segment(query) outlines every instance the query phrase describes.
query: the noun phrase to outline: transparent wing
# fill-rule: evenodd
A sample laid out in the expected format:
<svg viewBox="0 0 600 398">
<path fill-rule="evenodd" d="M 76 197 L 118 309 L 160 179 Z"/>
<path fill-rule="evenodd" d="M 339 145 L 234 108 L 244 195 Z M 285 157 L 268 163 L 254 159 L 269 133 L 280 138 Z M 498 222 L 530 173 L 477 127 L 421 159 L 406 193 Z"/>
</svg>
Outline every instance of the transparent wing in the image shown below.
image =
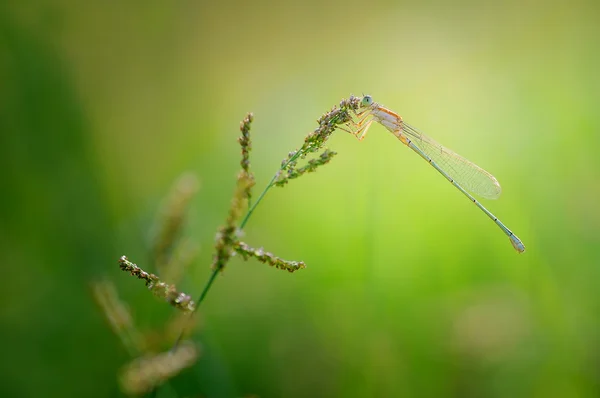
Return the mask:
<svg viewBox="0 0 600 398">
<path fill-rule="evenodd" d="M 501 190 L 500 184 L 493 175 L 471 162 L 452 151 L 444 147 L 415 128 L 403 122 L 403 127 L 402 132 L 410 138 L 414 145 L 420 149 L 431 158 L 434 162 L 467 191 L 487 199 L 496 199 L 500 196 Z"/>
</svg>

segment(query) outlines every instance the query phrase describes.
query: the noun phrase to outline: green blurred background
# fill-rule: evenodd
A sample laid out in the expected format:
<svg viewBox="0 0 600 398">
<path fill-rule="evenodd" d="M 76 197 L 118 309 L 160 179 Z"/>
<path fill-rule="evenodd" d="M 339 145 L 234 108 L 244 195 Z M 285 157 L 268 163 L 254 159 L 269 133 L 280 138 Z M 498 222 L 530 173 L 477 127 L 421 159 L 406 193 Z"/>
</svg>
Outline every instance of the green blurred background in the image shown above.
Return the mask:
<svg viewBox="0 0 600 398">
<path fill-rule="evenodd" d="M 335 133 L 328 146 L 340 154 L 326 168 L 270 192 L 248 223 L 245 240 L 285 258 L 306 261 L 308 268 L 292 275 L 252 261 L 233 260 L 203 303 L 197 339 L 204 349 L 198 366 L 172 382 L 180 396 L 341 397 L 393 396 L 414 397 L 594 397 L 600 395 L 600 155 L 598 107 L 600 103 L 600 12 L 596 2 L 359 1 L 247 2 L 149 2 L 13 1 L 0 5 L 0 260 L 3 272 L 0 315 L 0 395 L 20 397 L 119 396 L 117 373 L 130 359 L 90 296 L 89 283 L 107 275 L 116 283 L 141 329 L 161 328 L 171 309 L 118 269 L 116 260 L 123 254 L 151 269 L 148 249 L 154 217 L 173 182 L 186 170 L 197 174 L 202 186 L 191 207 L 186 230 L 202 250 L 180 286 L 196 297 L 208 277 L 215 232 L 226 216 L 239 165 L 238 124 L 247 111 L 254 111 L 252 164 L 261 190 L 282 161 L 316 126 L 315 119 L 350 94 L 368 93 L 431 136 L 493 173 L 504 187 L 501 199 L 483 203 L 523 239 L 528 251 L 518 256 L 500 230 L 420 159 L 379 125 L 360 143 L 344 132 Z"/>
</svg>

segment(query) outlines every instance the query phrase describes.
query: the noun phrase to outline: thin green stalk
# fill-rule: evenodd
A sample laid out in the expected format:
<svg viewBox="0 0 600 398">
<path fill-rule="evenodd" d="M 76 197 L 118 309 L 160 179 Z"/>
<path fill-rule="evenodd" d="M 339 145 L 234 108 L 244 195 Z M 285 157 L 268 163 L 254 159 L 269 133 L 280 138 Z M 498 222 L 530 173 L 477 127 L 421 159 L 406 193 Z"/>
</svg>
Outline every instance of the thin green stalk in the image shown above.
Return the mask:
<svg viewBox="0 0 600 398">
<path fill-rule="evenodd" d="M 206 295 L 210 289 L 220 270 L 215 268 L 212 273 L 196 303 L 196 306 L 193 313 L 190 315 L 190 319 L 197 309 L 199 305 L 204 299 Z M 171 353 L 172 352 L 177 349 L 183 337 L 184 332 L 186 328 L 184 327 L 181 331 L 179 335 L 171 349 Z"/>
<path fill-rule="evenodd" d="M 277 177 L 277 174 L 275 174 L 269 183 L 259 196 L 254 204 L 254 205 L 251 206 L 241 222 L 239 228 L 243 229 L 245 225 L 254 211 L 257 206 L 261 201 L 264 196 L 265 196 L 267 192 L 273 185 Z"/>
<path fill-rule="evenodd" d="M 241 222 L 239 228 L 242 229 L 244 228 L 248 220 L 253 213 L 255 209 L 261 201 L 268 191 L 274 184 L 278 176 L 277 172 L 259 196 L 254 204 L 249 209 L 245 216 Z M 294 161 L 302 155 L 303 151 L 299 151 L 280 167 L 279 171 L 284 170 L 290 162 Z"/>
</svg>

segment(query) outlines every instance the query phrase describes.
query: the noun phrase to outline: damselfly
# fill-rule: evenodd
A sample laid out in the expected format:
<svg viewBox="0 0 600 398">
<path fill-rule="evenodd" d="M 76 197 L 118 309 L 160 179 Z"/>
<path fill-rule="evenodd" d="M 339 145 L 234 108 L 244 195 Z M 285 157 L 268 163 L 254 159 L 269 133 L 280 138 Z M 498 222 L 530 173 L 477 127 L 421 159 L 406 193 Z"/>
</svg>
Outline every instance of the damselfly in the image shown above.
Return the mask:
<svg viewBox="0 0 600 398">
<path fill-rule="evenodd" d="M 354 135 L 360 140 L 364 139 L 369 128 L 373 122 L 378 122 L 395 135 L 399 140 L 418 154 L 430 164 L 490 218 L 509 238 L 514 248 L 519 252 L 524 252 L 525 248 L 520 239 L 497 218 L 472 196 L 469 192 L 488 199 L 497 199 L 502 191 L 495 177 L 478 166 L 439 144 L 402 120 L 401 116 L 377 103 L 367 94 L 360 99 L 356 112 L 357 120 L 352 120 L 346 123 L 343 129 Z"/>
</svg>

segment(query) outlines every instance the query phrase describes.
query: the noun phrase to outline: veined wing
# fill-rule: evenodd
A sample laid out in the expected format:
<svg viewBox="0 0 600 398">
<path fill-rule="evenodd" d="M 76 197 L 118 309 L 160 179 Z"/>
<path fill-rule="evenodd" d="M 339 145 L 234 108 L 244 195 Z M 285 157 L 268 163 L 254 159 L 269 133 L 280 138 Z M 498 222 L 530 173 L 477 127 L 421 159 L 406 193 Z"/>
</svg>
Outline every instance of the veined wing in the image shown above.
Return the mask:
<svg viewBox="0 0 600 398">
<path fill-rule="evenodd" d="M 467 191 L 487 199 L 496 199 L 500 196 L 501 190 L 500 184 L 493 175 L 466 159 L 446 148 L 408 124 L 403 122 L 402 132 L 410 138 L 414 145 L 420 149 L 434 161 L 442 169 L 452 178 Z"/>
</svg>

